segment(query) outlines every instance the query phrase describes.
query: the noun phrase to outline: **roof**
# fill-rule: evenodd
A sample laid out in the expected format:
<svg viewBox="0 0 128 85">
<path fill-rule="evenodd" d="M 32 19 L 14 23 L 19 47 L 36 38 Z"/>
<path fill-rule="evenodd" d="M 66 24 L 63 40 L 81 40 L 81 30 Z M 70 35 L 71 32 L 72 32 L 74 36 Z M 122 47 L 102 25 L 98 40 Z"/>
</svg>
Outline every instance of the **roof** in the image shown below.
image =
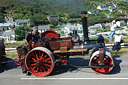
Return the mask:
<svg viewBox="0 0 128 85">
<path fill-rule="evenodd" d="M 104 5 L 101 5 L 101 8 L 106 8 L 108 6 Z"/>
<path fill-rule="evenodd" d="M 2 30 L 4 28 L 8 28 L 8 26 L 0 26 L 0 31 L 2 27 Z"/>
<path fill-rule="evenodd" d="M 91 29 L 100 28 L 100 25 L 92 25 L 94 26 L 89 26 L 88 29 Z"/>
<path fill-rule="evenodd" d="M 118 5 L 113 2 L 110 4 L 111 8 L 116 8 Z"/>
<path fill-rule="evenodd" d="M 0 23 L 0 27 L 3 26 L 10 26 L 14 24 L 10 23 Z"/>
<path fill-rule="evenodd" d="M 13 32 L 0 32 L 0 36 L 4 36 L 15 35 L 15 34 L 14 30 Z"/>
<path fill-rule="evenodd" d="M 38 26 L 38 30 L 50 30 L 50 26 Z M 34 27 L 30 28 L 33 30 L 36 28 Z"/>
<path fill-rule="evenodd" d="M 60 17 L 58 16 L 49 16 L 46 18 L 51 19 L 58 19 Z"/>
<path fill-rule="evenodd" d="M 24 20 L 15 20 L 15 22 L 24 23 L 25 22 L 29 22 L 31 20 L 27 19 L 22 19 Z"/>
</svg>

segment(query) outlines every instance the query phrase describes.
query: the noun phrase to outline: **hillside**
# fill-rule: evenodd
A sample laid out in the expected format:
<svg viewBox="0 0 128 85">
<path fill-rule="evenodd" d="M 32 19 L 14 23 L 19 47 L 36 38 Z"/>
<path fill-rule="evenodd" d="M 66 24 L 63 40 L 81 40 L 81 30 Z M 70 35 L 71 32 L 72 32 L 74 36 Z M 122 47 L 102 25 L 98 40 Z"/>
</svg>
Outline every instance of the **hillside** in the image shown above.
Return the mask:
<svg viewBox="0 0 128 85">
<path fill-rule="evenodd" d="M 0 6 L 0 22 L 2 22 L 3 17 L 7 15 L 12 14 L 15 20 L 16 19 L 31 19 L 32 24 L 31 24 L 32 26 L 36 24 L 51 24 L 55 26 L 56 24 L 53 23 L 59 23 L 59 24 L 68 22 L 75 23 L 81 23 L 80 15 L 81 11 L 94 10 L 96 10 L 97 6 L 102 5 L 108 4 L 112 1 L 110 0 L 0 0 L 1 1 Z M 109 11 L 105 11 L 101 12 L 100 10 L 100 13 L 91 15 L 88 16 L 89 20 L 89 25 L 95 24 L 96 23 L 109 22 L 113 19 L 108 19 L 106 16 L 106 14 L 110 13 Z M 114 10 L 114 12 L 112 12 L 110 16 L 115 19 L 120 19 L 120 16 L 124 16 L 127 15 L 128 12 L 127 11 L 128 5 L 123 3 L 124 0 L 112 0 L 116 3 L 119 4 L 119 9 L 123 11 L 123 13 L 119 13 L 118 10 Z M 47 19 L 48 15 L 49 17 L 51 15 L 58 15 L 59 17 L 58 21 L 49 22 Z"/>
</svg>

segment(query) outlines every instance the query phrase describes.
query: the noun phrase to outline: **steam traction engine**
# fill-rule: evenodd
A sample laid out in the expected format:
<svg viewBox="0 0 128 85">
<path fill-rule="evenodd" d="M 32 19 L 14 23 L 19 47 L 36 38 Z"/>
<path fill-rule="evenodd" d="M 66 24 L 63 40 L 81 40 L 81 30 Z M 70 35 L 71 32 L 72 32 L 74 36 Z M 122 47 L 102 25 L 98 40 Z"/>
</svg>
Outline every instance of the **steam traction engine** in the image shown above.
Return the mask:
<svg viewBox="0 0 128 85">
<path fill-rule="evenodd" d="M 76 31 L 73 31 L 73 35 L 70 37 L 60 38 L 57 33 L 51 30 L 46 31 L 42 33 L 40 39 L 38 43 L 34 43 L 30 45 L 32 45 L 32 50 L 28 52 L 27 51 L 26 46 L 19 46 L 17 49 L 17 51 L 19 56 L 20 57 L 15 59 L 15 62 L 21 65 L 23 72 L 26 72 L 27 70 L 31 73 L 36 76 L 46 76 L 50 74 L 53 71 L 55 64 L 60 63 L 58 64 L 66 65 L 67 63 L 67 59 L 68 59 L 70 55 L 83 55 L 88 53 L 90 49 L 94 48 L 90 57 L 90 60 L 89 65 L 92 70 L 98 73 L 105 74 L 110 72 L 113 68 L 114 64 L 113 59 L 111 53 L 108 48 L 105 47 L 104 42 L 104 38 L 101 36 L 98 37 L 97 40 L 89 40 L 88 36 L 87 17 L 87 12 L 82 12 L 81 17 L 82 17 L 82 21 L 84 36 L 84 41 L 80 41 Z"/>
<path fill-rule="evenodd" d="M 0 39 L 0 65 L 6 65 L 7 63 L 7 58 L 3 55 L 6 55 L 5 50 L 5 48 L 3 39 Z"/>
</svg>

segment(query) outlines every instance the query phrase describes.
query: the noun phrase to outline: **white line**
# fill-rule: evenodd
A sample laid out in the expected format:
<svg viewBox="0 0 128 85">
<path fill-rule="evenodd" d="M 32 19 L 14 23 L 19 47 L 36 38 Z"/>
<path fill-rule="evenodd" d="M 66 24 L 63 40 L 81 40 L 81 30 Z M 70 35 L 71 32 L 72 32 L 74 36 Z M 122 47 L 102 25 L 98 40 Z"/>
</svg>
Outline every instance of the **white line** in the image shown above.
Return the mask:
<svg viewBox="0 0 128 85">
<path fill-rule="evenodd" d="M 128 78 L 21 78 L 21 80 L 128 80 Z"/>
</svg>

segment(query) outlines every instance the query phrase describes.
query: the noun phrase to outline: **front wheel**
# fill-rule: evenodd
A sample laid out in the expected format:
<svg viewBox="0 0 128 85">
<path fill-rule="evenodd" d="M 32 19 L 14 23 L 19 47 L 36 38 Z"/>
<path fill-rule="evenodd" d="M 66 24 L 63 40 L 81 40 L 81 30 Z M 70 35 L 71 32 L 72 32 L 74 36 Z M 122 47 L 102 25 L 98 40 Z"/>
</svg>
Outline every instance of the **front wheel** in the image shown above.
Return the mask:
<svg viewBox="0 0 128 85">
<path fill-rule="evenodd" d="M 103 67 L 100 67 L 100 58 L 99 58 L 99 51 L 97 51 L 91 56 L 91 59 L 90 59 L 90 65 L 96 65 L 96 66 L 99 66 L 99 67 L 91 67 L 92 70 L 97 73 L 100 73 L 100 74 L 106 74 L 109 73 L 113 68 L 112 66 L 114 65 L 114 63 L 112 58 L 109 53 L 107 52 L 107 54 L 105 54 L 102 56 L 103 57 L 103 66 L 108 66 L 108 67 L 104 68 Z M 110 65 L 111 67 L 109 67 Z M 108 55 L 107 55 L 108 54 Z"/>
</svg>

